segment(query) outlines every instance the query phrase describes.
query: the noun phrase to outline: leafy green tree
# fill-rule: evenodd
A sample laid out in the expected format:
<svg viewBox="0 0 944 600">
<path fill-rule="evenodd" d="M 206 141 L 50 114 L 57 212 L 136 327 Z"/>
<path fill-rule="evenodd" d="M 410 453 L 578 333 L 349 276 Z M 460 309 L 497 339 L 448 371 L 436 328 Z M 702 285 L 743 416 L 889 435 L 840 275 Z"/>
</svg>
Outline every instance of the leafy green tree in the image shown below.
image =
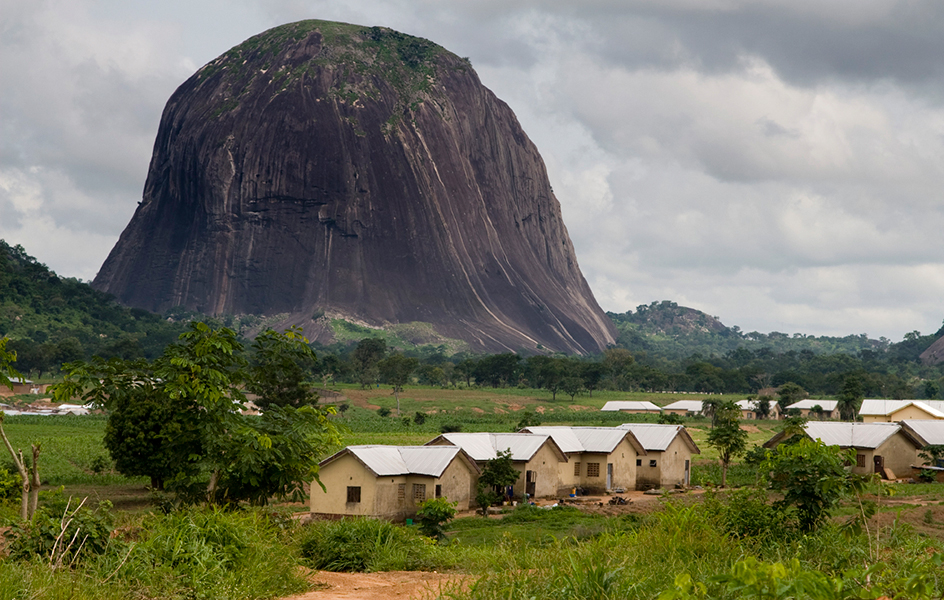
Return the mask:
<svg viewBox="0 0 944 600">
<path fill-rule="evenodd" d="M 453 519 L 457 512 L 456 507 L 458 502 L 451 502 L 445 497 L 431 498 L 426 500 L 420 504 L 416 517 L 419 522 L 420 530 L 423 534 L 438 541 L 442 541 L 445 536 L 445 532 L 444 525 Z"/>
<path fill-rule="evenodd" d="M 614 388 L 623 391 L 628 391 L 631 387 L 630 375 L 635 359 L 631 352 L 623 348 L 609 348 L 604 353 L 602 363 L 609 374 L 609 378 Z"/>
<path fill-rule="evenodd" d="M 842 389 L 837 396 L 837 406 L 842 420 L 850 421 L 854 420 L 864 397 L 862 382 L 861 378 L 855 374 L 850 374 L 845 377 L 843 381 Z"/>
<path fill-rule="evenodd" d="M 827 446 L 823 442 L 811 440 L 804 436 L 796 444 L 781 444 L 768 457 L 761 468 L 761 472 L 767 474 L 771 488 L 784 494 L 784 498 L 776 503 L 783 509 L 792 508 L 796 510 L 800 527 L 807 531 L 813 530 L 827 518 L 849 488 L 849 477 L 843 466 L 855 460 L 855 452 L 843 450 L 836 446 Z"/>
<path fill-rule="evenodd" d="M 583 383 L 583 387 L 588 391 L 588 395 L 592 397 L 592 392 L 600 387 L 601 382 L 608 373 L 606 365 L 603 362 L 593 361 L 581 363 L 579 371 L 579 376 Z"/>
<path fill-rule="evenodd" d="M 932 380 L 924 381 L 923 389 L 923 393 L 925 398 L 930 399 L 935 399 L 939 396 L 941 389 L 940 384 L 936 381 Z"/>
<path fill-rule="evenodd" d="M 413 418 L 413 422 L 418 425 L 422 425 L 426 422 L 427 418 L 426 414 L 420 411 L 416 411 Z"/>
<path fill-rule="evenodd" d="M 454 368 L 456 374 L 460 377 L 465 380 L 467 387 L 471 387 L 471 380 L 476 369 L 477 361 L 470 358 L 466 358 L 457 363 Z"/>
<path fill-rule="evenodd" d="M 516 382 L 519 374 L 521 357 L 514 353 L 503 353 L 483 357 L 477 361 L 473 373 L 477 384 L 496 388 L 505 387 L 511 383 Z"/>
<path fill-rule="evenodd" d="M 721 397 L 715 396 L 709 396 L 702 401 L 701 415 L 712 420 L 712 427 L 716 424 L 717 420 L 718 410 L 726 401 Z"/>
<path fill-rule="evenodd" d="M 782 384 L 777 392 L 779 397 L 781 408 L 786 408 L 798 401 L 802 400 L 808 396 L 808 392 L 794 382 L 790 381 Z"/>
<path fill-rule="evenodd" d="M 748 433 L 740 427 L 741 409 L 732 401 L 728 400 L 721 403 L 715 410 L 715 422 L 707 437 L 707 443 L 718 451 L 722 466 L 722 476 L 721 487 L 726 487 L 726 474 L 730 463 L 733 458 L 745 452 L 748 437 Z"/>
<path fill-rule="evenodd" d="M 756 416 L 760 419 L 769 419 L 772 409 L 771 396 L 761 395 L 756 400 L 754 404 Z"/>
<path fill-rule="evenodd" d="M 407 383 L 419 364 L 418 359 L 411 357 L 406 357 L 399 352 L 393 354 L 382 360 L 378 364 L 378 368 L 381 375 L 386 382 L 392 386 L 397 404 L 397 416 L 400 416 L 400 404 L 399 395 L 403 390 L 404 385 Z"/>
<path fill-rule="evenodd" d="M 354 350 L 351 357 L 351 361 L 356 377 L 362 388 L 369 388 L 376 382 L 379 376 L 377 365 L 384 357 L 387 351 L 386 341 L 381 338 L 365 338 L 358 343 Z"/>
<path fill-rule="evenodd" d="M 271 406 L 292 406 L 296 407 L 317 402 L 318 395 L 311 381 L 312 376 L 317 366 L 317 357 L 299 327 L 293 327 L 280 333 L 269 329 L 258 335 L 253 342 L 252 347 L 253 351 L 249 363 L 246 389 L 258 396 L 254 403 L 264 410 Z"/>
<path fill-rule="evenodd" d="M 11 364 L 17 360 L 17 356 L 16 351 L 8 350 L 7 346 L 10 341 L 9 338 L 3 337 L 0 340 L 0 385 L 6 387 L 13 391 L 12 380 L 22 378 L 18 372 Z"/>
<path fill-rule="evenodd" d="M 682 416 L 674 413 L 661 413 L 658 419 L 658 424 L 666 424 L 679 425 L 684 423 L 684 420 Z"/>
<path fill-rule="evenodd" d="M 574 400 L 576 395 L 585 389 L 584 386 L 584 381 L 579 377 L 569 376 L 562 379 L 560 387 L 563 392 L 570 396 L 572 402 Z"/>
<path fill-rule="evenodd" d="M 487 517 L 489 507 L 500 502 L 504 495 L 505 488 L 514 484 L 521 475 L 514 467 L 510 449 L 499 453 L 496 458 L 486 461 L 477 484 L 476 502 L 481 507 L 483 516 Z"/>
<path fill-rule="evenodd" d="M 242 386 L 253 383 L 234 330 L 226 328 L 213 329 L 205 323 L 193 322 L 178 343 L 166 347 L 163 354 L 152 362 L 94 359 L 89 362 L 80 361 L 68 364 L 64 382 L 53 387 L 54 397 L 61 402 L 78 396 L 112 411 L 108 426 L 112 442 L 109 448 L 119 469 L 144 473 L 174 489 L 180 497 L 210 501 L 263 503 L 269 496 L 288 497 L 310 480 L 317 480 L 316 466 L 319 453 L 338 442 L 337 430 L 326 417 L 334 408 L 273 406 L 260 417 L 245 416 L 239 410 L 244 401 Z M 149 450 L 156 457 L 153 463 L 143 462 Z M 157 438 L 158 443 L 148 447 L 147 437 Z"/>
</svg>

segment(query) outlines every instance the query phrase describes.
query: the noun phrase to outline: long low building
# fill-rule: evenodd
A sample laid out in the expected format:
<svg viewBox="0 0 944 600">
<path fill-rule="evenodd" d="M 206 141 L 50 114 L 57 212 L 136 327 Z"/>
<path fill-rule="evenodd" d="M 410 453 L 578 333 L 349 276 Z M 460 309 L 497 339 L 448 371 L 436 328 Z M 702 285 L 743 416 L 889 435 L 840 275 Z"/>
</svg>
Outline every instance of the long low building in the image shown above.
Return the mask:
<svg viewBox="0 0 944 600">
<path fill-rule="evenodd" d="M 324 489 L 316 481 L 311 484 L 310 508 L 313 515 L 335 518 L 346 516 L 366 516 L 401 521 L 416 514 L 418 505 L 428 498 L 444 497 L 458 503 L 459 510 L 467 510 L 474 502 L 474 488 L 480 471 L 474 460 L 460 448 L 455 446 L 404 446 L 360 445 L 347 447 L 322 461 L 319 466 L 319 477 Z"/>
<path fill-rule="evenodd" d="M 662 407 L 663 413 L 670 414 L 674 414 L 682 416 L 696 416 L 701 415 L 703 404 L 701 400 L 679 400 Z"/>
<path fill-rule="evenodd" d="M 885 469 L 891 470 L 896 477 L 910 473 L 918 452 L 924 446 L 919 439 L 897 423 L 880 423 L 828 422 L 807 422 L 804 427 L 806 435 L 813 440 L 818 439 L 827 445 L 856 450 L 856 461 L 851 471 L 858 474 L 876 473 L 883 477 L 887 476 Z M 779 432 L 763 445 L 767 448 L 774 448 L 790 437 L 784 432 Z"/>
<path fill-rule="evenodd" d="M 568 462 L 559 464 L 558 495 L 564 497 L 575 488 L 582 488 L 593 495 L 619 488 L 633 490 L 636 484 L 639 458 L 647 453 L 632 431 L 608 427 L 535 426 L 521 430 L 527 433 L 549 435 L 568 457 Z"/>
<path fill-rule="evenodd" d="M 637 458 L 636 480 L 635 489 L 642 490 L 663 487 L 670 488 L 681 485 L 690 485 L 692 458 L 694 454 L 700 454 L 700 450 L 684 426 L 679 425 L 640 423 L 625 423 L 618 428 L 631 431 L 645 450 L 647 455 Z"/>
<path fill-rule="evenodd" d="M 944 401 L 934 400 L 897 400 L 875 399 L 863 399 L 858 413 L 864 422 L 897 422 L 908 419 L 917 420 L 944 419 Z"/>
<path fill-rule="evenodd" d="M 448 445 L 460 447 L 481 467 L 489 460 L 496 458 L 499 452 L 510 450 L 514 466 L 520 473 L 520 477 L 512 489 L 513 495 L 524 498 L 526 493 L 530 498 L 550 498 L 558 496 L 560 463 L 569 461 L 567 456 L 550 436 L 524 433 L 459 433 L 444 433 L 426 444 L 427 446 L 440 445 Z"/>
<path fill-rule="evenodd" d="M 788 406 L 783 410 L 799 410 L 802 417 L 810 419 L 830 419 L 839 418 L 839 413 L 837 409 L 838 401 L 832 400 L 803 399 Z M 813 410 L 819 407 L 819 411 Z"/>
<path fill-rule="evenodd" d="M 660 414 L 662 410 L 658 405 L 648 401 L 607 401 L 601 409 L 601 411 L 614 412 L 623 412 L 633 414 Z"/>
</svg>

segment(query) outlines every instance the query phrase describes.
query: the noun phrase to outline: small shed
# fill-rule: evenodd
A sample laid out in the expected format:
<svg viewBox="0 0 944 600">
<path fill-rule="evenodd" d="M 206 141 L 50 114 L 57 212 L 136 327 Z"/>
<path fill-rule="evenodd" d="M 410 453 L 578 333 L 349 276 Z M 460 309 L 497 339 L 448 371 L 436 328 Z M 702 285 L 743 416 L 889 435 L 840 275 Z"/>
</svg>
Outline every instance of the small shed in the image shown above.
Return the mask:
<svg viewBox="0 0 944 600">
<path fill-rule="evenodd" d="M 462 448 L 476 463 L 481 469 L 487 461 L 496 458 L 499 452 L 510 450 L 514 466 L 521 474 L 512 491 L 515 496 L 523 498 L 525 494 L 532 498 L 549 498 L 558 496 L 560 463 L 569 461 L 567 456 L 549 435 L 543 435 L 524 433 L 466 433 L 459 432 L 442 434 L 425 445 L 450 445 Z"/>
<path fill-rule="evenodd" d="M 923 420 L 944 419 L 944 401 L 926 400 L 921 401 L 909 400 L 863 399 L 859 411 L 859 415 L 864 423 L 881 422 L 897 422 L 908 419 L 913 420 Z"/>
<path fill-rule="evenodd" d="M 575 488 L 582 488 L 593 495 L 621 488 L 625 490 L 634 489 L 636 484 L 637 458 L 647 453 L 631 431 L 612 427 L 535 426 L 520 430 L 526 433 L 549 435 L 566 454 L 569 462 L 559 464 L 558 496 L 564 496 Z"/>
<path fill-rule="evenodd" d="M 694 454 L 700 454 L 700 450 L 684 426 L 680 425 L 637 423 L 627 423 L 618 427 L 631 431 L 645 450 L 646 455 L 637 457 L 636 482 L 635 489 L 642 490 L 664 487 L 686 486 L 690 484 L 692 458 Z"/>
<path fill-rule="evenodd" d="M 478 466 L 462 449 L 454 446 L 406 446 L 361 445 L 347 447 L 322 461 L 319 466 L 319 474 L 324 490 L 315 482 L 311 483 L 310 508 L 313 515 L 330 518 L 340 518 L 346 516 L 365 516 L 400 521 L 415 515 L 419 504 L 428 498 L 444 497 L 458 503 L 459 510 L 467 510 L 474 501 L 474 484 L 479 473 Z"/>
<path fill-rule="evenodd" d="M 857 474 L 868 474 L 874 472 L 885 478 L 887 468 L 897 475 L 910 473 L 910 467 L 916 460 L 917 453 L 922 444 L 916 437 L 896 423 L 820 422 L 809 422 L 804 425 L 806 435 L 812 439 L 818 439 L 827 445 L 840 447 L 844 449 L 854 449 L 856 453 L 856 461 L 851 470 Z M 774 436 L 764 444 L 764 448 L 774 448 L 788 438 L 784 431 Z"/>
<path fill-rule="evenodd" d="M 648 401 L 607 401 L 601 409 L 601 411 L 614 412 L 622 412 L 632 414 L 661 414 L 662 409 L 657 405 Z"/>
<path fill-rule="evenodd" d="M 837 408 L 838 401 L 834 400 L 826 400 L 804 399 L 790 405 L 783 410 L 790 410 L 795 409 L 799 410 L 802 417 L 809 419 L 827 420 L 840 418 L 839 412 Z M 814 411 L 815 407 L 819 407 L 820 411 Z"/>
</svg>

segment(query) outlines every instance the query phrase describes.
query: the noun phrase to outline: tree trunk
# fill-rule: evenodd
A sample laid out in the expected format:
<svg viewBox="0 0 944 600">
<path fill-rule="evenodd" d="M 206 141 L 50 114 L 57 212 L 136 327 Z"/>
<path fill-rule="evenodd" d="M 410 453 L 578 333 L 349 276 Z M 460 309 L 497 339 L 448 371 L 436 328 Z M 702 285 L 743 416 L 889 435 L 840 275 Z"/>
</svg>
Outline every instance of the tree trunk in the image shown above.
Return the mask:
<svg viewBox="0 0 944 600">
<path fill-rule="evenodd" d="M 29 493 L 29 516 L 31 518 L 35 514 L 38 507 L 38 493 L 41 486 L 41 482 L 38 473 L 38 460 L 40 452 L 40 445 L 35 443 L 32 447 L 32 452 L 33 460 L 31 466 L 31 477 Z"/>
<path fill-rule="evenodd" d="M 26 521 L 30 517 L 29 508 L 30 482 L 30 478 L 23 461 L 22 450 L 18 453 L 13 449 L 6 435 L 2 425 L 4 414 L 0 411 L 0 436 L 9 452 L 20 475 L 22 484 L 21 499 L 21 520 Z"/>
<path fill-rule="evenodd" d="M 726 486 L 726 474 L 728 466 L 728 464 L 726 461 L 722 460 L 722 475 L 721 488 L 725 488 Z"/>
</svg>

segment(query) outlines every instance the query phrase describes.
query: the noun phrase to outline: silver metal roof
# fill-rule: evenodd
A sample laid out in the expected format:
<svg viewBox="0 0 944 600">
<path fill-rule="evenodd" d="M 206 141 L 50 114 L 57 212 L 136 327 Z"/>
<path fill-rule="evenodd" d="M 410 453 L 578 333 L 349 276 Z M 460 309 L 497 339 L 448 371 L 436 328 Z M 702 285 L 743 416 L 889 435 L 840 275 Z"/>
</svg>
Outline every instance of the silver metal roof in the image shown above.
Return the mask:
<svg viewBox="0 0 944 600">
<path fill-rule="evenodd" d="M 909 430 L 921 442 L 923 446 L 932 445 L 944 445 L 944 420 L 925 420 L 910 419 L 904 420 L 899 423 L 904 429 Z"/>
<path fill-rule="evenodd" d="M 536 426 L 526 428 L 529 433 L 549 435 L 565 453 L 577 453 L 581 452 L 606 453 L 611 453 L 627 435 L 627 430 L 613 427 L 580 427 L 558 426 Z"/>
<path fill-rule="evenodd" d="M 660 412 L 661 408 L 657 405 L 648 401 L 607 401 L 600 411 L 642 410 Z"/>
<path fill-rule="evenodd" d="M 550 436 L 546 435 L 523 433 L 465 433 L 444 433 L 440 437 L 452 444 L 461 448 L 475 461 L 486 461 L 496 458 L 498 453 L 507 450 L 511 451 L 512 459 L 516 461 L 529 461 Z"/>
<path fill-rule="evenodd" d="M 818 405 L 825 411 L 832 411 L 836 409 L 838 401 L 834 400 L 826 400 L 804 399 L 790 405 L 787 409 L 794 409 L 792 408 L 809 410 Z"/>
<path fill-rule="evenodd" d="M 632 432 L 647 451 L 665 451 L 675 438 L 684 430 L 684 426 L 678 425 L 643 423 L 627 423 L 619 426 L 620 429 L 627 429 Z"/>
<path fill-rule="evenodd" d="M 751 400 L 745 399 L 736 402 L 737 406 L 742 410 L 756 410 L 758 400 L 756 399 Z M 770 400 L 770 405 L 772 409 L 778 405 L 778 400 Z"/>
<path fill-rule="evenodd" d="M 664 410 L 685 410 L 690 412 L 701 413 L 703 402 L 698 400 L 679 400 L 663 407 Z"/>
<path fill-rule="evenodd" d="M 415 474 L 439 477 L 461 450 L 458 446 L 403 446 L 363 445 L 348 447 L 321 462 L 323 466 L 345 452 L 350 452 L 378 476 L 389 476 Z"/>
<path fill-rule="evenodd" d="M 944 401 L 926 400 L 919 401 L 915 400 L 896 400 L 874 399 L 863 399 L 859 412 L 860 415 L 876 416 L 883 416 L 891 414 L 909 406 L 914 406 L 925 411 L 934 417 L 944 419 Z"/>
<path fill-rule="evenodd" d="M 808 422 L 805 426 L 806 433 L 813 439 L 819 439 L 827 445 L 868 449 L 875 449 L 901 429 L 898 423 L 868 423 L 846 422 Z"/>
</svg>

